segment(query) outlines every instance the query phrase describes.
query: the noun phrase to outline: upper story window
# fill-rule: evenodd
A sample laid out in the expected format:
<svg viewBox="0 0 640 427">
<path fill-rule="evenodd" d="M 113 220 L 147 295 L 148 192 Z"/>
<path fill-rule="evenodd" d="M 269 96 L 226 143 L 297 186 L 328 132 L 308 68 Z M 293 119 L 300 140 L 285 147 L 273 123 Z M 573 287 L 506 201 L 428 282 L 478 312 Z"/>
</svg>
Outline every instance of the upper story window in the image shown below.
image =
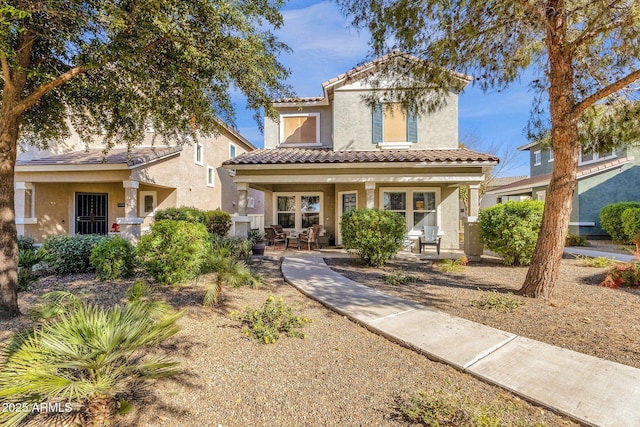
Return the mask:
<svg viewBox="0 0 640 427">
<path fill-rule="evenodd" d="M 607 152 L 599 153 L 592 150 L 582 148 L 580 155 L 579 164 L 586 164 L 609 159 L 616 157 L 615 149 Z"/>
<path fill-rule="evenodd" d="M 540 165 L 541 163 L 541 151 L 536 151 L 533 153 L 534 159 L 534 166 Z"/>
<path fill-rule="evenodd" d="M 236 147 L 234 144 L 230 143 L 229 148 L 229 158 L 232 159 L 236 157 L 237 153 Z"/>
<path fill-rule="evenodd" d="M 212 187 L 214 187 L 215 183 L 215 168 L 211 166 L 207 166 L 206 177 L 207 175 L 207 186 Z"/>
<path fill-rule="evenodd" d="M 203 165 L 203 158 L 204 160 L 203 153 L 203 146 L 201 143 L 197 142 L 195 144 L 195 153 L 194 162 L 199 165 Z"/>
<path fill-rule="evenodd" d="M 554 152 L 553 150 L 549 150 L 549 158 L 548 162 L 553 162 L 554 160 Z"/>
<path fill-rule="evenodd" d="M 400 103 L 389 102 L 376 105 L 373 110 L 373 118 L 372 127 L 373 125 L 372 140 L 374 144 L 385 144 L 412 143 L 417 142 L 417 117 L 415 113 L 407 112 Z"/>
<path fill-rule="evenodd" d="M 300 113 L 298 114 L 282 114 L 280 117 L 280 144 L 286 144 L 317 145 L 321 145 L 320 140 L 320 113 Z"/>
</svg>

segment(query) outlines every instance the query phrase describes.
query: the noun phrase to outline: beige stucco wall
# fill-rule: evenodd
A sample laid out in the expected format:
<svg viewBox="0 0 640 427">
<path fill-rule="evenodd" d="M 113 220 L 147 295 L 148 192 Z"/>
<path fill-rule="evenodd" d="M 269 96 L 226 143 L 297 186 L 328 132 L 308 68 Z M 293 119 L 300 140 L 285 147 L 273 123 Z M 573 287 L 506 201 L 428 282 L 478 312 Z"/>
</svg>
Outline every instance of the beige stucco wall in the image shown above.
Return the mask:
<svg viewBox="0 0 640 427">
<path fill-rule="evenodd" d="M 320 137 L 321 147 L 314 148 L 332 148 L 333 118 L 330 106 L 317 106 L 315 107 L 284 107 L 278 109 L 280 114 L 316 113 L 320 113 Z M 277 148 L 280 144 L 280 123 L 265 117 L 264 138 L 264 144 L 265 148 Z M 289 144 L 284 144 L 281 146 L 292 146 Z"/>
</svg>

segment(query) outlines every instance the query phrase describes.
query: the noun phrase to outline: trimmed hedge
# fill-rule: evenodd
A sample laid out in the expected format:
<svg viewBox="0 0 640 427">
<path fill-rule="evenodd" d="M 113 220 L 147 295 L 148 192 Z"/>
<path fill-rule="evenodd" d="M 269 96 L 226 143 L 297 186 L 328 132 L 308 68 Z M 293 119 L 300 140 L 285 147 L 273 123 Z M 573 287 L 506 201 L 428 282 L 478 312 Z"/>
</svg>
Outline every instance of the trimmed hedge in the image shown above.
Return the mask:
<svg viewBox="0 0 640 427">
<path fill-rule="evenodd" d="M 69 274 L 89 272 L 92 268 L 90 261 L 91 252 L 94 246 L 107 237 L 99 235 L 82 235 L 70 236 L 64 235 L 62 236 L 50 236 L 44 242 L 41 248 L 47 261 L 49 262 L 49 267 L 58 274 Z"/>
<path fill-rule="evenodd" d="M 91 265 L 95 268 L 97 277 L 102 280 L 110 280 L 126 278 L 131 276 L 133 272 L 135 253 L 135 249 L 129 241 L 119 236 L 115 236 L 101 241 L 92 249 L 90 260 Z"/>
<path fill-rule="evenodd" d="M 640 237 L 640 208 L 630 208 L 623 211 L 621 217 L 623 227 L 625 234 L 629 240 L 635 243 Z"/>
<path fill-rule="evenodd" d="M 209 233 L 220 236 L 226 236 L 231 228 L 232 224 L 232 219 L 231 215 L 227 212 L 219 210 L 213 210 L 204 212 L 205 225 Z"/>
<path fill-rule="evenodd" d="M 177 208 L 170 208 L 159 210 L 154 213 L 154 221 L 157 222 L 165 220 L 184 221 L 192 223 L 198 223 L 205 224 L 205 214 L 202 210 L 191 207 L 181 207 Z"/>
<path fill-rule="evenodd" d="M 611 204 L 604 207 L 600 212 L 600 220 L 602 229 L 609 234 L 614 241 L 622 243 L 630 243 L 631 239 L 626 235 L 622 221 L 622 213 L 626 210 L 632 208 L 640 208 L 640 202 L 630 201 L 625 201 Z"/>
<path fill-rule="evenodd" d="M 542 201 L 526 201 L 511 201 L 484 209 L 480 213 L 479 220 L 480 234 L 483 242 L 488 248 L 503 257 L 505 266 L 516 266 L 529 265 L 536 245 L 541 224 L 544 205 Z"/>
<path fill-rule="evenodd" d="M 356 209 L 344 214 L 341 220 L 341 228 L 344 248 L 358 256 L 365 264 L 378 267 L 382 266 L 387 261 L 397 254 L 402 245 L 406 229 L 405 218 L 400 214 L 375 208 L 371 209 Z"/>
</svg>

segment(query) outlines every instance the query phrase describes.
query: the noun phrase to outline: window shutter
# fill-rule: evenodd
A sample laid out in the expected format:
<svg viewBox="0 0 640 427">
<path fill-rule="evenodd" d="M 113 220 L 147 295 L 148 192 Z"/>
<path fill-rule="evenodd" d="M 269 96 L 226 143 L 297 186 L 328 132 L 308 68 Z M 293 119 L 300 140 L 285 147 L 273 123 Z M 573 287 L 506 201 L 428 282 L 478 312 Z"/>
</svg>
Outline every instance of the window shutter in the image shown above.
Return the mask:
<svg viewBox="0 0 640 427">
<path fill-rule="evenodd" d="M 372 114 L 372 141 L 374 144 L 383 143 L 383 110 L 382 105 L 378 104 L 373 107 Z"/>
<path fill-rule="evenodd" d="M 417 143 L 417 114 L 412 111 L 407 111 L 407 142 Z"/>
</svg>

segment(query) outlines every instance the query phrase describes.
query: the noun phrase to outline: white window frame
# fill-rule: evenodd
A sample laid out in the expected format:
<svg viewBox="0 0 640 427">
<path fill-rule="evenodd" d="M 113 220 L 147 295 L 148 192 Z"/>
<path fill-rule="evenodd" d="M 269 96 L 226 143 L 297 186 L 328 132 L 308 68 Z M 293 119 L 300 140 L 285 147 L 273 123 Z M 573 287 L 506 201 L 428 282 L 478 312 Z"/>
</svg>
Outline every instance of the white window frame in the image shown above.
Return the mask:
<svg viewBox="0 0 640 427">
<path fill-rule="evenodd" d="M 601 157 L 601 154 L 597 152 L 593 152 L 593 160 L 583 161 L 582 156 L 583 158 L 583 151 L 581 148 L 579 156 L 579 163 L 577 164 L 582 165 L 589 164 L 606 160 L 616 158 L 617 156 L 615 149 Z"/>
<path fill-rule="evenodd" d="M 255 201 L 254 197 L 248 196 L 247 199 L 247 208 L 253 209 L 254 207 L 255 209 Z"/>
<path fill-rule="evenodd" d="M 194 163 L 201 166 L 204 166 L 204 145 L 199 142 L 195 142 L 194 145 Z"/>
<path fill-rule="evenodd" d="M 235 158 L 238 154 L 238 150 L 236 145 L 232 143 L 230 143 L 229 146 L 229 158 L 231 159 Z"/>
<path fill-rule="evenodd" d="M 215 167 L 213 167 L 209 165 L 207 165 L 206 170 L 206 176 L 207 186 L 210 187 L 215 187 Z"/>
<path fill-rule="evenodd" d="M 544 202 L 546 198 L 546 190 L 541 190 L 543 191 L 537 191 L 536 194 L 536 198 L 538 201 L 542 201 Z"/>
<path fill-rule="evenodd" d="M 534 166 L 538 166 L 541 165 L 541 152 L 539 149 L 538 151 L 534 151 L 533 156 L 534 154 Z"/>
<path fill-rule="evenodd" d="M 553 162 L 554 160 L 554 152 L 551 148 L 551 150 L 549 150 L 549 158 L 548 162 Z"/>
<path fill-rule="evenodd" d="M 405 210 L 406 214 L 406 231 L 408 232 L 415 231 L 413 232 L 423 231 L 422 229 L 418 230 L 413 230 L 413 215 L 414 211 L 413 206 L 413 193 L 431 192 L 435 193 L 436 225 L 442 229 L 441 208 L 441 189 L 438 187 L 379 187 L 379 208 L 384 210 L 384 193 L 387 192 L 393 193 L 406 192 L 406 197 L 407 205 Z"/>
<path fill-rule="evenodd" d="M 322 146 L 322 143 L 320 139 L 320 112 L 311 112 L 309 113 L 300 113 L 280 114 L 279 127 L 279 144 L 284 146 L 291 147 L 305 147 Z M 299 117 L 312 117 L 312 116 L 316 118 L 316 143 L 308 143 L 300 142 L 296 143 L 283 141 L 284 131 L 284 118 Z"/>
<path fill-rule="evenodd" d="M 30 202 L 31 210 L 30 212 L 24 212 L 24 217 L 16 217 L 15 220 L 16 225 L 37 224 L 37 219 L 35 215 L 35 200 L 36 202 L 35 193 L 35 186 L 30 182 L 15 182 L 15 188 L 16 190 L 20 189 L 25 191 L 29 190 L 31 193 L 31 198 Z M 25 199 L 26 202 L 26 196 Z"/>
<path fill-rule="evenodd" d="M 320 225 L 324 225 L 324 192 L 317 192 L 312 191 L 308 192 L 281 192 L 273 193 L 273 222 L 277 224 L 278 216 L 277 196 L 288 197 L 295 196 L 295 221 L 294 219 L 295 226 L 294 230 L 298 231 L 302 231 L 302 223 L 301 200 L 301 196 L 319 196 L 320 203 L 319 222 Z"/>
<path fill-rule="evenodd" d="M 153 216 L 154 213 L 157 207 L 157 191 L 139 191 L 138 197 L 139 197 L 138 203 L 139 207 L 139 217 Z M 144 201 L 146 196 L 152 196 L 153 203 L 153 210 L 149 212 L 145 211 Z"/>
</svg>

